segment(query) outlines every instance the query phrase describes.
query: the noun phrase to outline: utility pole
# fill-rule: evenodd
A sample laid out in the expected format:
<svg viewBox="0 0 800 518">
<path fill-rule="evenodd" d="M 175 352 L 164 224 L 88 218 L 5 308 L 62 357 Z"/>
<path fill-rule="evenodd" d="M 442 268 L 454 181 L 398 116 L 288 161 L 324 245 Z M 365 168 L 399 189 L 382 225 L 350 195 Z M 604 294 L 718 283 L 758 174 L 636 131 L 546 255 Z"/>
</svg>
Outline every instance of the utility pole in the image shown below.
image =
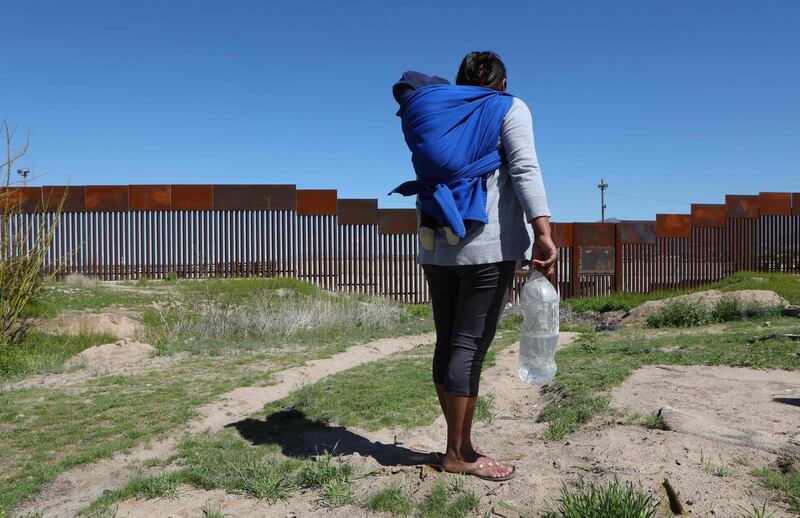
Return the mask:
<svg viewBox="0 0 800 518">
<path fill-rule="evenodd" d="M 601 181 L 597 187 L 599 188 L 601 195 L 601 222 L 604 222 L 605 218 L 605 213 L 606 205 L 604 201 L 604 192 L 608 186 L 601 177 Z"/>
<path fill-rule="evenodd" d="M 27 187 L 27 179 L 31 171 L 27 168 L 23 168 L 21 169 L 17 169 L 17 173 L 22 177 L 23 181 L 23 187 Z"/>
</svg>

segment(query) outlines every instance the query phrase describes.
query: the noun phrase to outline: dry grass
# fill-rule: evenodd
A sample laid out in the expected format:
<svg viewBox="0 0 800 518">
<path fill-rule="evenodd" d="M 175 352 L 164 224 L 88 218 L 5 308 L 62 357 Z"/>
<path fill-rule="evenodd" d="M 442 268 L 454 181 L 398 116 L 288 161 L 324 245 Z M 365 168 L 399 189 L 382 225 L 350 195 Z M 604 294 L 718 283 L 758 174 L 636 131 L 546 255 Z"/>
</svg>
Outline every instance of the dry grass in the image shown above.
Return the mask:
<svg viewBox="0 0 800 518">
<path fill-rule="evenodd" d="M 394 328 L 409 317 L 405 307 L 386 299 L 355 297 L 344 295 L 334 295 L 322 292 L 309 295 L 295 292 L 275 290 L 266 290 L 239 304 L 209 296 L 195 304 L 175 304 L 155 309 L 149 317 L 145 340 L 158 346 L 165 345 L 193 349 L 205 349 L 214 344 L 241 344 L 257 342 L 275 344 L 281 343 L 287 339 L 310 333 L 317 335 L 344 329 L 356 330 L 371 329 L 377 330 Z"/>
<path fill-rule="evenodd" d="M 64 279 L 64 284 L 68 287 L 73 288 L 77 288 L 88 289 L 97 287 L 99 285 L 99 281 L 95 279 L 79 274 L 74 273 L 67 275 Z"/>
</svg>

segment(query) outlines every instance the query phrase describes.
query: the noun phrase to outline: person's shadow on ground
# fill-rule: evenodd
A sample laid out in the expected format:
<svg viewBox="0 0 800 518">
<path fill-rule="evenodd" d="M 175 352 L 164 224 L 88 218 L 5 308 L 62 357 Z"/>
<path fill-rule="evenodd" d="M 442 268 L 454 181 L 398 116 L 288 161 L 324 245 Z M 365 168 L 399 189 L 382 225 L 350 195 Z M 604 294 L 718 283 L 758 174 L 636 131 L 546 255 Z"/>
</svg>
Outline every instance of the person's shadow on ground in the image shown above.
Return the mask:
<svg viewBox="0 0 800 518">
<path fill-rule="evenodd" d="M 276 445 L 280 447 L 284 455 L 303 458 L 327 452 L 338 455 L 348 455 L 356 453 L 362 456 L 374 458 L 382 466 L 413 466 L 426 464 L 439 465 L 439 453 L 419 452 L 394 444 L 387 444 L 370 440 L 343 427 L 327 425 L 308 418 L 305 414 L 295 409 L 287 409 L 270 414 L 265 420 L 248 418 L 226 426 L 237 430 L 241 437 L 254 445 Z"/>
<path fill-rule="evenodd" d="M 773 400 L 774 402 L 786 404 L 788 405 L 800 407 L 800 398 L 784 397 L 774 397 Z"/>
</svg>

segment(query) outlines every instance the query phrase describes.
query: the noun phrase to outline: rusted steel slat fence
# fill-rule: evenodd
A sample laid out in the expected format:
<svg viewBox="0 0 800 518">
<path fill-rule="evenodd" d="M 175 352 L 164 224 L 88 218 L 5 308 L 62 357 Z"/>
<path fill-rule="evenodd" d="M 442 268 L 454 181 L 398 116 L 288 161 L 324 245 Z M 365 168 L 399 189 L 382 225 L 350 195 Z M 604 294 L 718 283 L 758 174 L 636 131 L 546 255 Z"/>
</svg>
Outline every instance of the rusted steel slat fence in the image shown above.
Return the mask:
<svg viewBox="0 0 800 518">
<path fill-rule="evenodd" d="M 57 224 L 47 266 L 52 271 L 61 263 L 60 276 L 77 273 L 106 280 L 146 278 L 265 277 L 288 276 L 306 280 L 329 290 L 373 294 L 413 303 L 429 300 L 423 273 L 415 261 L 418 244 L 414 209 L 380 209 L 376 199 L 338 199 L 336 190 L 299 190 L 293 185 L 110 185 L 106 186 L 54 186 L 13 188 L 0 192 L 1 197 L 19 207 L 2 232 L 23 233 L 31 247 L 37 234 Z M 657 214 L 655 221 L 624 221 L 617 223 L 553 223 L 554 236 L 560 253 L 554 280 L 562 297 L 598 296 L 617 291 L 645 293 L 650 291 L 699 287 L 741 270 L 800 273 L 800 193 L 762 193 L 758 195 L 727 195 L 724 204 L 695 204 L 689 214 Z M 517 294 L 525 279 L 521 272 L 514 287 Z M 54 220 L 54 210 L 63 201 L 62 213 Z"/>
</svg>

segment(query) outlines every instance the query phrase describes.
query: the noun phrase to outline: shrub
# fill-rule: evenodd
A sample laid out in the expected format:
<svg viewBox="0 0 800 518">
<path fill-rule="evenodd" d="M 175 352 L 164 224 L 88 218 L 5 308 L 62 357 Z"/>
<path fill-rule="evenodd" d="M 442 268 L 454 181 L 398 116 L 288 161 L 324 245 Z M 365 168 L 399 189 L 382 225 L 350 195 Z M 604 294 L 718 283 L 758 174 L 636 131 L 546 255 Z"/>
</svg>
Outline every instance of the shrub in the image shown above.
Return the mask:
<svg viewBox="0 0 800 518">
<path fill-rule="evenodd" d="M 274 340 L 312 331 L 330 330 L 346 328 L 384 329 L 402 323 L 407 317 L 404 308 L 395 302 L 378 298 L 367 299 L 350 297 L 345 295 L 333 296 L 321 293 L 309 296 L 303 295 L 279 295 L 274 292 L 266 292 L 257 294 L 239 305 L 210 296 L 196 305 L 181 305 L 164 308 L 151 309 L 145 313 L 145 321 L 148 325 L 146 340 L 159 346 L 175 346 L 179 344 L 194 349 L 202 348 L 204 344 L 217 343 L 238 343 L 257 340 Z"/>
<path fill-rule="evenodd" d="M 671 301 L 666 304 L 660 309 L 648 316 L 646 320 L 646 326 L 651 328 L 672 327 L 690 327 L 702 325 L 709 323 L 712 319 L 711 313 L 701 304 L 697 303 L 680 301 Z"/>
<path fill-rule="evenodd" d="M 89 289 L 97 287 L 100 282 L 96 279 L 92 278 L 76 273 L 67 275 L 64 279 L 64 282 L 67 287 L 74 288 Z"/>
<path fill-rule="evenodd" d="M 738 299 L 731 297 L 725 297 L 717 301 L 711 313 L 712 319 L 717 322 L 727 322 L 737 320 L 741 320 L 745 314 L 742 304 Z"/>
<path fill-rule="evenodd" d="M 555 509 L 548 503 L 543 518 L 655 518 L 659 504 L 653 501 L 653 497 L 642 492 L 641 487 L 637 487 L 629 482 L 622 486 L 616 478 L 606 488 L 599 487 L 592 483 L 587 487 L 581 478 L 575 491 L 570 491 L 566 486 L 562 486 L 562 494 Z"/>
<path fill-rule="evenodd" d="M 45 275 L 43 269 L 55 231 L 61 210 L 61 204 L 56 208 L 55 214 L 34 218 L 25 217 L 22 208 L 22 196 L 11 186 L 11 176 L 14 164 L 26 151 L 27 143 L 19 150 L 11 150 L 14 131 L 4 120 L 0 126 L 0 135 L 6 143 L 6 152 L 5 163 L 0 164 L 0 349 L 21 344 L 32 324 L 32 319 L 26 312 L 26 308 L 41 290 L 44 282 L 54 274 Z"/>
</svg>

